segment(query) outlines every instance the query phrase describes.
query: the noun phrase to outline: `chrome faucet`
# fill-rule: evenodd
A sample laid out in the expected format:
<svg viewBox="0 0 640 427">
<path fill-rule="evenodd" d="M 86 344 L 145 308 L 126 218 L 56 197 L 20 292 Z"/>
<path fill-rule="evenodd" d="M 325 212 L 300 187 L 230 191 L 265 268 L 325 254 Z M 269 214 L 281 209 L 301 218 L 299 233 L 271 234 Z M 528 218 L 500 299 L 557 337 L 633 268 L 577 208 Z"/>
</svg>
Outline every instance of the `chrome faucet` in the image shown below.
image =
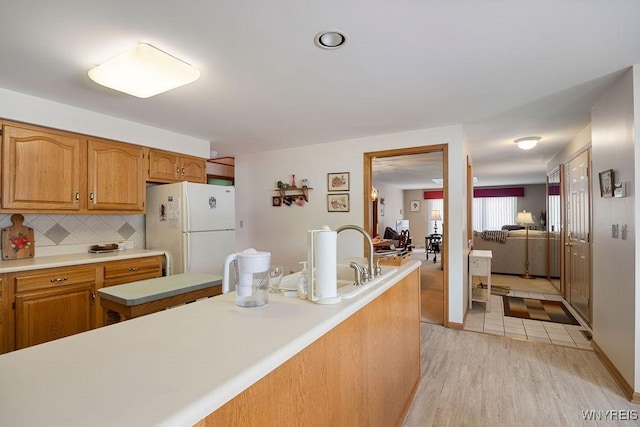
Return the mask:
<svg viewBox="0 0 640 427">
<path fill-rule="evenodd" d="M 363 228 L 356 225 L 343 225 L 336 229 L 337 234 L 343 231 L 348 229 L 358 231 L 364 236 L 368 243 L 369 252 L 368 263 L 368 275 L 365 275 L 364 280 L 373 279 L 376 275 L 376 271 L 374 267 L 374 248 L 372 239 L 369 235 Z"/>
</svg>

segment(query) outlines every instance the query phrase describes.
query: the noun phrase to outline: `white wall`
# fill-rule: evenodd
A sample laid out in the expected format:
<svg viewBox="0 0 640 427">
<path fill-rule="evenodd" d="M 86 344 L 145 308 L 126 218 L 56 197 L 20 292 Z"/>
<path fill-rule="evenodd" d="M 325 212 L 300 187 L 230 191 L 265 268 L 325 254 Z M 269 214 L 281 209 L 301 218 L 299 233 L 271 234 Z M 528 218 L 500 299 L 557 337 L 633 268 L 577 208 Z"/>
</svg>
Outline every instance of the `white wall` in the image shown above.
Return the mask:
<svg viewBox="0 0 640 427">
<path fill-rule="evenodd" d="M 273 261 L 284 265 L 286 270 L 299 270 L 298 261 L 306 259 L 306 238 L 307 230 L 319 228 L 325 224 L 333 228 L 346 224 L 354 224 L 362 226 L 364 221 L 363 153 L 387 149 L 442 144 L 449 144 L 450 161 L 448 166 L 450 198 L 449 207 L 450 234 L 449 255 L 450 321 L 462 324 L 464 304 L 463 298 L 467 257 L 462 255 L 465 243 L 466 223 L 465 176 L 466 154 L 462 146 L 462 127 L 457 125 L 445 127 L 354 139 L 240 156 L 236 157 L 236 180 L 238 224 L 237 235 L 237 250 L 251 247 L 272 252 Z M 303 178 L 309 179 L 311 188 L 309 203 L 303 207 L 295 206 L 271 207 L 271 200 L 277 180 L 288 182 L 294 173 L 297 181 Z M 351 207 L 349 213 L 329 213 L 326 206 L 327 184 L 327 172 L 350 172 L 350 192 Z M 338 237 L 338 257 L 362 256 L 362 240 L 354 231 L 346 231 Z"/>
<path fill-rule="evenodd" d="M 17 121 L 69 131 L 94 136 L 182 153 L 204 158 L 208 158 L 210 153 L 210 147 L 207 141 L 122 119 L 63 104 L 0 88 L 0 118 Z"/>
<path fill-rule="evenodd" d="M 404 200 L 405 218 L 409 220 L 410 232 L 414 246 L 424 246 L 427 234 L 427 220 L 429 213 L 427 210 L 427 202 L 424 198 L 424 190 L 404 190 Z M 412 212 L 410 208 L 410 202 L 413 200 L 417 200 L 420 205 L 420 211 Z"/>
<path fill-rule="evenodd" d="M 624 74 L 608 91 L 592 109 L 592 179 L 593 285 L 593 340 L 599 345 L 626 380 L 637 392 L 640 388 L 637 351 L 638 339 L 637 281 L 634 266 L 638 266 L 638 255 L 635 247 L 638 236 L 634 219 L 637 215 L 634 183 L 638 173 L 634 166 L 634 157 L 638 156 L 634 146 L 634 91 L 637 100 L 638 69 L 634 67 Z M 627 183 L 627 198 L 600 198 L 598 172 L 613 168 L 616 182 L 623 181 Z M 611 238 L 611 224 L 627 224 L 629 231 L 627 240 Z"/>
</svg>

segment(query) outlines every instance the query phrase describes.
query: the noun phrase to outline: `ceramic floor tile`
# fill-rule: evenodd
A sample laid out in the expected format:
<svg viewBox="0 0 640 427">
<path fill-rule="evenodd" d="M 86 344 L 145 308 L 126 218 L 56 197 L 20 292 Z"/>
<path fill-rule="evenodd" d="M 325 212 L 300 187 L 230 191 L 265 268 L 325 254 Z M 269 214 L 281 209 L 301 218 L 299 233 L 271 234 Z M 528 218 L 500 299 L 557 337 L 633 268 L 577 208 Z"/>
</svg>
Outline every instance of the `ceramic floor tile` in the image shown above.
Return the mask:
<svg viewBox="0 0 640 427">
<path fill-rule="evenodd" d="M 574 342 L 572 338 L 567 334 L 557 334 L 549 332 L 548 334 L 549 338 L 553 341 L 554 340 L 561 341 Z"/>
<path fill-rule="evenodd" d="M 515 295 L 516 297 L 529 298 L 529 294 L 528 292 L 516 291 L 515 290 Z"/>
<path fill-rule="evenodd" d="M 469 324 L 464 326 L 464 330 L 472 331 L 477 332 L 483 332 L 484 330 L 483 325 L 482 325 Z"/>
<path fill-rule="evenodd" d="M 510 332 L 505 330 L 505 336 L 509 336 L 507 337 L 523 340 L 527 340 L 527 336 L 523 334 L 516 333 Z"/>
<path fill-rule="evenodd" d="M 535 337 L 528 336 L 528 340 L 531 341 L 542 342 L 551 343 L 550 339 L 549 338 L 541 337 Z"/>
<path fill-rule="evenodd" d="M 544 328 L 550 331 L 553 330 L 565 331 L 564 325 L 555 323 L 544 322 L 543 325 Z"/>
<path fill-rule="evenodd" d="M 525 326 L 539 326 L 543 327 L 543 325 L 541 321 L 528 319 L 523 319 L 523 322 Z"/>
<path fill-rule="evenodd" d="M 484 333 L 486 333 L 494 335 L 504 336 L 505 334 L 503 330 L 486 329 L 485 327 Z"/>
<path fill-rule="evenodd" d="M 562 297 L 558 295 L 545 294 L 545 298 L 546 300 L 555 301 L 562 301 Z"/>
<path fill-rule="evenodd" d="M 536 299 L 545 299 L 545 298 L 544 294 L 538 293 L 529 293 L 530 297 Z"/>
<path fill-rule="evenodd" d="M 574 342 L 570 341 L 559 340 L 551 339 L 551 343 L 557 345 L 559 345 L 567 347 L 577 348 L 577 346 Z"/>
<path fill-rule="evenodd" d="M 547 330 L 541 325 L 537 325 L 533 324 L 533 325 L 524 323 L 526 324 L 522 325 L 528 330 L 535 330 L 543 332 L 545 332 L 546 334 Z"/>
<path fill-rule="evenodd" d="M 540 337 L 547 338 L 548 340 L 548 335 L 546 331 L 542 331 L 536 330 L 526 329 L 526 333 L 529 338 L 536 337 Z"/>
<path fill-rule="evenodd" d="M 578 348 L 586 350 L 590 350 L 593 351 L 591 344 L 580 344 L 578 343 L 576 344 Z"/>
</svg>

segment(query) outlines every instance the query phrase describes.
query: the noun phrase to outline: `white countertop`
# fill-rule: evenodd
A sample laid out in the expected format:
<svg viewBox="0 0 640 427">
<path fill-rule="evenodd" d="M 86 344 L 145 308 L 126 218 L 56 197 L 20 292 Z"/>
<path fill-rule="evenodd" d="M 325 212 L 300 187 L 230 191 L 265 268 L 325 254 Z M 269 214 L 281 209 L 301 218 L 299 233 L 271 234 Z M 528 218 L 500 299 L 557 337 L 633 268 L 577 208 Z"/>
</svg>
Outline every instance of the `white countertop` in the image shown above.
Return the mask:
<svg viewBox="0 0 640 427">
<path fill-rule="evenodd" d="M 177 295 L 210 287 L 222 284 L 222 277 L 210 274 L 194 273 L 183 273 L 174 275 L 137 281 L 129 283 L 102 288 L 97 291 L 100 297 L 106 299 L 128 306 L 133 306 Z"/>
<path fill-rule="evenodd" d="M 133 249 L 127 249 L 125 250 L 99 254 L 87 252 L 61 255 L 39 256 L 32 258 L 0 261 L 0 274 L 30 270 L 77 265 L 120 260 L 150 256 L 161 255 L 165 255 L 165 251 L 159 250 Z"/>
<path fill-rule="evenodd" d="M 358 296 L 335 305 L 318 305 L 295 298 L 287 298 L 280 294 L 269 294 L 269 303 L 261 307 L 245 308 L 235 306 L 235 293 L 218 296 L 69 337 L 9 353 L 0 356 L 0 425 L 21 426 L 47 425 L 54 426 L 191 426 L 221 406 L 357 311 L 421 265 L 419 261 L 409 261 L 387 279 Z"/>
</svg>

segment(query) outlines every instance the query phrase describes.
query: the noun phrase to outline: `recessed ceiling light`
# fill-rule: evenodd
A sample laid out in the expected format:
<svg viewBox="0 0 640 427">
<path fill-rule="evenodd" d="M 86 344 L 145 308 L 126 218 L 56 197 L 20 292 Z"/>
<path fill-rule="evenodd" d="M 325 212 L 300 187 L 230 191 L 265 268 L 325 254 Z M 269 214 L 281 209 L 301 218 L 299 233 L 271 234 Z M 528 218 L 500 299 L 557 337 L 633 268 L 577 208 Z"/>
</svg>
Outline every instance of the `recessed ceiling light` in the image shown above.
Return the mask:
<svg viewBox="0 0 640 427">
<path fill-rule="evenodd" d="M 317 34 L 314 39 L 314 43 L 319 47 L 325 49 L 335 49 L 340 47 L 347 42 L 347 38 L 345 34 L 338 31 L 332 30 L 330 31 L 324 31 Z"/>
<path fill-rule="evenodd" d="M 518 145 L 519 149 L 525 150 L 529 150 L 535 147 L 540 139 L 541 139 L 541 137 L 535 136 L 531 136 L 529 137 L 525 137 L 519 138 L 513 141 Z"/>
<path fill-rule="evenodd" d="M 148 44 L 142 43 L 130 50 L 92 69 L 88 73 L 89 77 L 97 83 L 115 90 L 141 98 L 147 98 L 190 83 L 198 79 L 201 74 L 197 69 L 186 63 Z"/>
</svg>

